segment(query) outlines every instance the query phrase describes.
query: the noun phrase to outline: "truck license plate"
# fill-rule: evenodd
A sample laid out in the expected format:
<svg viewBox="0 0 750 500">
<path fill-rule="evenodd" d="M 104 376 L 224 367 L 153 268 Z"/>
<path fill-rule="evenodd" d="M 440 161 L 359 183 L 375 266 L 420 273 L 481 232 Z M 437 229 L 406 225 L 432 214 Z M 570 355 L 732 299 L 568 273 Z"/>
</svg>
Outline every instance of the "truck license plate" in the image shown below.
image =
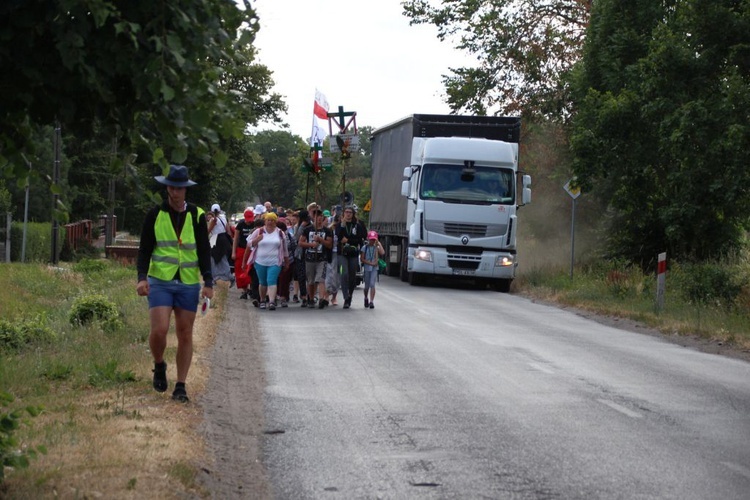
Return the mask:
<svg viewBox="0 0 750 500">
<path fill-rule="evenodd" d="M 475 274 L 475 270 L 461 269 L 454 269 L 453 272 L 454 275 L 468 276 L 472 276 Z"/>
</svg>

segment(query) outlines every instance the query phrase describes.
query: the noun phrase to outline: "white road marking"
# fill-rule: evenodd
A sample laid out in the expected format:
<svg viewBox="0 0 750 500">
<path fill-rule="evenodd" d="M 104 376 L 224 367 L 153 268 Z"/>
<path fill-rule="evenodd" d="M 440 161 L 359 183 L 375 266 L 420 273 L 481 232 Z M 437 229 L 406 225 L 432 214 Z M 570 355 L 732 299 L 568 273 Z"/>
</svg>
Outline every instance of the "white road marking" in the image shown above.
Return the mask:
<svg viewBox="0 0 750 500">
<path fill-rule="evenodd" d="M 529 363 L 529 366 L 534 369 L 548 374 L 554 374 L 553 370 L 543 365 L 536 363 Z"/>
<path fill-rule="evenodd" d="M 736 463 L 730 462 L 720 462 L 721 464 L 735 472 L 740 474 L 749 479 L 750 479 L 750 469 L 742 465 Z"/>
<path fill-rule="evenodd" d="M 602 399 L 598 399 L 597 401 L 627 416 L 634 418 L 642 418 L 642 415 L 636 412 L 632 411 L 625 407 L 611 401 L 606 400 Z"/>
</svg>

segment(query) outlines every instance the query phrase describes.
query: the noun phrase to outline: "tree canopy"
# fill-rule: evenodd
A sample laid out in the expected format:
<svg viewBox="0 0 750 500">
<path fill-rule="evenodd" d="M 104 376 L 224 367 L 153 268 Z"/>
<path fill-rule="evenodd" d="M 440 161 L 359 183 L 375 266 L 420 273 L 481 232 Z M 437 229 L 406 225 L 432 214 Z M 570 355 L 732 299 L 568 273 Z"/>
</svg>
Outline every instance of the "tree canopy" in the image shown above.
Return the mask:
<svg viewBox="0 0 750 500">
<path fill-rule="evenodd" d="M 532 114 L 539 113 L 549 116 L 561 116 L 569 103 L 564 76 L 579 59 L 592 2 L 588 0 L 444 0 L 437 2 L 426 0 L 406 0 L 403 4 L 405 13 L 413 24 L 431 24 L 437 27 L 439 39 L 454 43 L 457 48 L 475 56 L 478 64 L 474 67 L 450 68 L 451 74 L 443 76 L 443 82 L 451 109 L 456 112 L 463 111 L 480 115 L 493 114 Z"/>
<path fill-rule="evenodd" d="M 154 156 L 138 160 L 181 163 L 190 155 L 211 158 L 220 165 L 227 156 L 216 151 L 220 139 L 239 138 L 248 124 L 254 124 L 263 119 L 276 119 L 285 106 L 278 95 L 269 92 L 272 83 L 268 70 L 252 63 L 254 57 L 253 40 L 258 27 L 257 18 L 248 1 L 232 2 L 221 0 L 186 0 L 178 2 L 120 2 L 112 0 L 60 0 L 52 3 L 42 0 L 13 0 L 0 3 L 0 141 L 0 170 L 14 169 L 17 178 L 25 174 L 25 156 L 34 155 L 32 131 L 35 126 L 59 123 L 66 133 L 79 137 L 90 137 L 98 126 L 118 141 L 118 150 L 127 160 L 138 144 Z"/>
<path fill-rule="evenodd" d="M 575 157 L 574 168 L 579 182 L 586 191 L 594 188 L 609 207 L 609 248 L 613 254 L 646 264 L 654 260 L 659 252 L 668 251 L 672 258 L 703 258 L 722 255 L 741 246 L 750 213 L 750 104 L 750 3 L 731 0 L 689 0 L 669 2 L 601 0 L 595 4 L 583 59 L 572 84 L 576 98 L 572 146 Z"/>
</svg>

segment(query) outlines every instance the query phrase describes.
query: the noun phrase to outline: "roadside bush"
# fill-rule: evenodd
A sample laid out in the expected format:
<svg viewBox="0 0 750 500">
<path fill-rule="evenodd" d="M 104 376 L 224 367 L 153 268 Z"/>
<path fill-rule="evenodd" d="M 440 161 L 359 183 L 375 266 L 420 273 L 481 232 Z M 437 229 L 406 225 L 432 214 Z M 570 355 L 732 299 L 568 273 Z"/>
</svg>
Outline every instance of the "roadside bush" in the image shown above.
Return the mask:
<svg viewBox="0 0 750 500">
<path fill-rule="evenodd" d="M 602 280 L 609 294 L 618 299 L 635 298 L 643 294 L 648 288 L 647 277 L 639 267 L 620 259 L 602 260 L 594 262 L 588 269 L 584 268 L 584 272 L 590 272 L 592 276 Z"/>
<path fill-rule="evenodd" d="M 59 260 L 67 262 L 77 262 L 83 259 L 90 258 L 96 258 L 103 252 L 85 238 L 82 238 L 77 241 L 77 248 L 73 248 L 71 244 L 66 240 L 59 255 Z"/>
<path fill-rule="evenodd" d="M 51 243 L 52 227 L 51 223 L 37 223 L 29 222 L 27 225 L 26 237 L 25 262 L 49 262 L 51 255 Z M 12 222 L 11 227 L 11 260 L 15 262 L 20 262 L 21 258 L 23 239 L 23 222 Z M 59 256 L 65 241 L 65 227 L 61 225 L 58 229 L 57 248 L 57 255 Z"/>
<path fill-rule="evenodd" d="M 103 364 L 94 364 L 93 371 L 89 377 L 89 384 L 95 387 L 105 387 L 137 381 L 137 378 L 132 370 L 119 370 L 117 360 L 112 359 Z"/>
<path fill-rule="evenodd" d="M 26 414 L 31 417 L 37 417 L 42 411 L 41 407 L 29 406 L 22 410 L 4 411 L 0 412 L 0 485 L 4 480 L 4 471 L 5 467 L 9 467 L 18 469 L 29 467 L 29 459 L 36 458 L 38 453 L 46 454 L 48 450 L 43 446 L 28 448 L 24 448 L 20 446 L 18 441 L 14 434 L 20 427 L 22 423 L 29 423 L 21 418 Z M 13 396 L 4 392 L 0 392 L 0 406 L 4 408 L 8 407 L 14 400 Z"/>
<path fill-rule="evenodd" d="M 107 265 L 105 261 L 94 259 L 87 258 L 83 258 L 72 266 L 74 271 L 84 274 L 97 273 L 102 272 L 106 269 Z"/>
<path fill-rule="evenodd" d="M 677 288 L 684 299 L 694 303 L 727 307 L 734 306 L 743 288 L 747 283 L 747 278 L 735 268 L 724 263 L 707 262 L 701 263 L 676 264 L 672 267 L 671 280 L 675 283 Z"/>
<path fill-rule="evenodd" d="M 51 343 L 57 338 L 57 334 L 47 326 L 47 319 L 43 316 L 38 316 L 37 318 L 20 323 L 14 323 L 4 320 L 0 320 L 0 351 L 6 352 L 19 350 L 30 344 L 45 343 Z"/>
<path fill-rule="evenodd" d="M 105 331 L 114 331 L 123 326 L 123 325 L 117 305 L 102 295 L 91 295 L 79 297 L 74 301 L 69 314 L 69 320 L 73 325 L 82 326 L 98 321 L 102 326 Z"/>
</svg>

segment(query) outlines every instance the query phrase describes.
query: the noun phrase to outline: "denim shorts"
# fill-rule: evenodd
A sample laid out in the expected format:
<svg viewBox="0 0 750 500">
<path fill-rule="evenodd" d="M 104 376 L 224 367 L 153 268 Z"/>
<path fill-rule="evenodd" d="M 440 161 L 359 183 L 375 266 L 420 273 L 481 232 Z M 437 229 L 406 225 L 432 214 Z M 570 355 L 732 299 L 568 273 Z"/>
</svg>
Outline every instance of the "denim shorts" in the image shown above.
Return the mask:
<svg viewBox="0 0 750 500">
<path fill-rule="evenodd" d="M 148 300 L 149 304 L 149 308 L 164 306 L 175 308 L 180 308 L 192 312 L 197 312 L 201 287 L 200 283 L 192 285 L 182 283 L 178 280 L 165 281 L 148 276 L 149 291 Z"/>
</svg>

